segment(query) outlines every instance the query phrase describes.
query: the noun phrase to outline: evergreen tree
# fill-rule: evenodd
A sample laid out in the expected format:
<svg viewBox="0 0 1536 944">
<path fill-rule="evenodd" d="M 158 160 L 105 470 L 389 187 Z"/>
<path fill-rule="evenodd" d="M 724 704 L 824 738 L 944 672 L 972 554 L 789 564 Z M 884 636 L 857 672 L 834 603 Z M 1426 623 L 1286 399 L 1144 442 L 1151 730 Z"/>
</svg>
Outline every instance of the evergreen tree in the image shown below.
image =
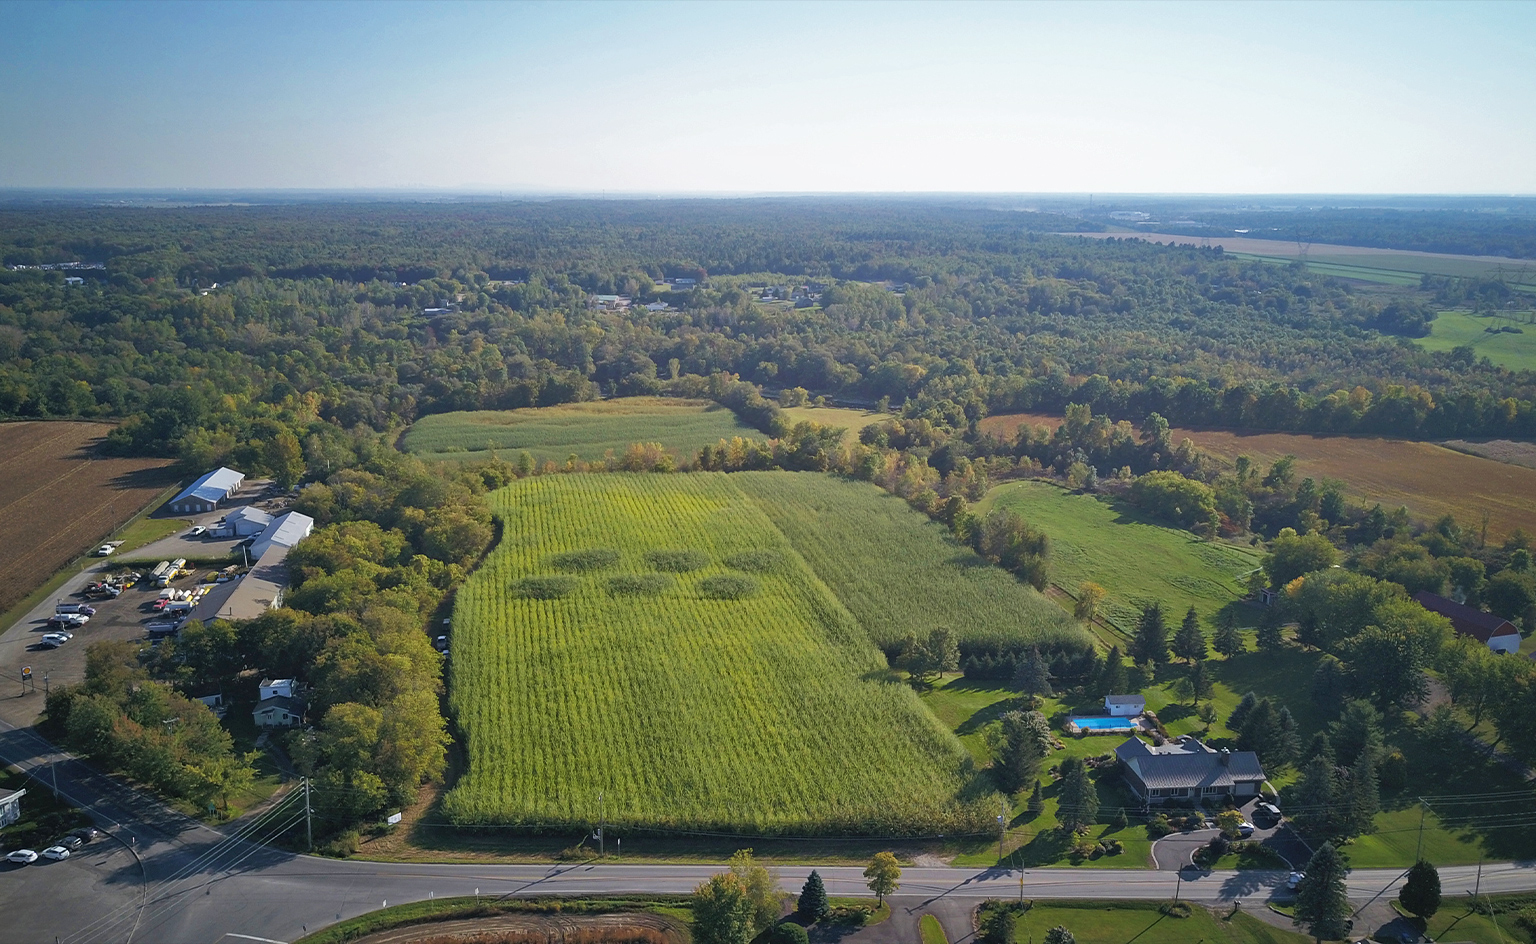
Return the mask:
<svg viewBox="0 0 1536 944">
<path fill-rule="evenodd" d="M 988 741 L 994 757 L 994 770 L 1000 786 L 1007 792 L 1015 792 L 1037 777 L 1040 764 L 1050 751 L 1052 738 L 1049 723 L 1040 712 L 1009 711 L 1000 716 L 997 726 L 988 728 Z"/>
<path fill-rule="evenodd" d="M 1089 775 L 1086 767 L 1080 758 L 1067 758 L 1061 762 L 1062 778 L 1058 804 L 1057 819 L 1063 828 L 1070 831 L 1093 824 L 1097 819 L 1099 803 L 1096 787 Z"/>
<path fill-rule="evenodd" d="M 1063 926 L 1058 926 L 1049 930 L 1045 935 L 1043 944 L 1076 944 L 1075 936 L 1067 929 Z"/>
<path fill-rule="evenodd" d="M 1348 694 L 1348 673 L 1343 663 L 1333 655 L 1324 654 L 1320 660 L 1311 680 L 1311 692 L 1314 702 L 1330 716 L 1337 716 L 1342 710 Z"/>
<path fill-rule="evenodd" d="M 1294 763 L 1298 759 L 1300 747 L 1297 724 L 1288 707 L 1282 705 L 1277 714 L 1279 733 L 1274 749 L 1273 759 L 1276 764 L 1287 765 Z"/>
<path fill-rule="evenodd" d="M 1044 811 L 1044 801 L 1040 782 L 1037 779 L 1027 805 L 1028 812 L 1038 815 Z"/>
<path fill-rule="evenodd" d="M 1257 634 L 1257 644 L 1260 651 L 1274 653 L 1284 648 L 1284 641 L 1281 625 L 1278 620 L 1266 617 L 1260 624 Z"/>
<path fill-rule="evenodd" d="M 1188 662 L 1203 660 L 1208 656 L 1207 642 L 1199 624 L 1199 618 L 1196 610 L 1192 605 L 1185 615 L 1179 630 L 1175 634 L 1172 646 L 1174 654 Z"/>
<path fill-rule="evenodd" d="M 1437 869 L 1430 863 L 1421 859 L 1409 871 L 1407 880 L 1399 895 L 1399 900 L 1405 909 L 1411 913 L 1425 919 L 1432 917 L 1438 910 L 1441 903 L 1441 884 Z"/>
<path fill-rule="evenodd" d="M 1361 835 L 1373 831 L 1374 825 L 1373 820 L 1380 807 L 1380 790 L 1376 767 L 1376 759 L 1373 752 L 1367 751 L 1362 753 L 1350 771 L 1348 795 L 1345 799 L 1344 831 L 1349 835 Z"/>
<path fill-rule="evenodd" d="M 1188 676 L 1194 703 L 1198 706 L 1201 699 L 1209 697 L 1214 689 L 1214 683 L 1206 662 L 1202 660 L 1196 660 L 1191 664 Z"/>
<path fill-rule="evenodd" d="M 1047 667 L 1039 651 L 1038 646 L 1032 646 L 1019 663 L 1014 675 L 1014 687 L 1026 694 L 1048 697 L 1053 694 Z"/>
<path fill-rule="evenodd" d="M 1333 818 L 1332 813 L 1337 796 L 1336 773 L 1331 759 L 1320 755 L 1314 755 L 1303 769 L 1301 777 L 1296 786 L 1293 818 L 1302 829 L 1313 834 L 1325 834 L 1331 830 Z"/>
<path fill-rule="evenodd" d="M 1325 731 L 1318 731 L 1308 744 L 1304 757 L 1309 760 L 1322 757 L 1331 768 L 1336 763 L 1335 754 L 1330 740 Z"/>
<path fill-rule="evenodd" d="M 1167 631 L 1161 604 L 1153 601 L 1142 608 L 1131 649 L 1131 654 L 1135 662 L 1161 664 L 1167 662 L 1169 657 Z"/>
<path fill-rule="evenodd" d="M 830 912 L 829 898 L 822 878 L 817 871 L 813 870 L 804 883 L 797 904 L 797 911 L 803 917 L 813 922 L 823 920 Z"/>
<path fill-rule="evenodd" d="M 1380 751 L 1383 744 L 1382 716 L 1368 701 L 1357 699 L 1347 703 L 1340 718 L 1329 726 L 1329 736 L 1334 746 L 1339 763 L 1353 766 L 1361 755 L 1368 751 L 1374 754 Z"/>
<path fill-rule="evenodd" d="M 1230 659 L 1244 650 L 1243 640 L 1238 630 L 1235 613 L 1230 610 L 1224 610 L 1219 619 L 1218 628 L 1213 641 L 1215 650 L 1223 656 Z"/>
<path fill-rule="evenodd" d="M 1016 919 L 1013 909 L 1004 904 L 998 902 L 996 906 L 982 909 L 978 922 L 978 940 L 984 944 L 1013 944 Z"/>
<path fill-rule="evenodd" d="M 1239 703 L 1230 714 L 1227 720 L 1227 727 L 1235 732 L 1240 731 L 1248 715 L 1254 708 L 1259 700 L 1255 692 L 1249 691 L 1241 698 Z"/>
<path fill-rule="evenodd" d="M 1280 736 L 1279 722 L 1272 704 L 1267 697 L 1259 700 L 1245 718 L 1238 732 L 1238 747 L 1243 750 L 1252 751 L 1257 755 L 1262 763 L 1269 763 Z"/>
<path fill-rule="evenodd" d="M 1331 843 L 1325 842 L 1317 849 L 1306 865 L 1304 878 L 1298 884 L 1295 908 L 1295 922 L 1307 925 L 1315 941 L 1336 940 L 1345 936 L 1349 929 L 1348 921 L 1350 910 L 1345 883 L 1346 869 L 1342 858 Z"/>
<path fill-rule="evenodd" d="M 1112 646 L 1100 671 L 1098 682 L 1098 689 L 1101 695 L 1120 694 L 1126 694 L 1127 682 L 1126 668 L 1123 661 L 1123 656 L 1118 646 Z"/>
</svg>

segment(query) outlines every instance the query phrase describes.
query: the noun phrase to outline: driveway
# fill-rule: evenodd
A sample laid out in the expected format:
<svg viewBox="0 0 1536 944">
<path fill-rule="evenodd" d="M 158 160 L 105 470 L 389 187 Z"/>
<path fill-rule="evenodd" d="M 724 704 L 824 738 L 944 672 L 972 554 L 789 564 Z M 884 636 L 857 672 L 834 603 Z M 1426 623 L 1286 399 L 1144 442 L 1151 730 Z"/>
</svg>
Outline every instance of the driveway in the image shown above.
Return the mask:
<svg viewBox="0 0 1536 944">
<path fill-rule="evenodd" d="M 1255 825 L 1255 830 L 1249 840 L 1258 842 L 1281 857 L 1294 869 L 1300 869 L 1310 857 L 1311 850 L 1290 827 L 1288 819 L 1275 824 L 1254 817 L 1255 808 L 1261 800 L 1255 797 L 1240 808 L 1245 820 Z M 1220 833 L 1215 827 L 1171 834 L 1153 843 L 1152 854 L 1155 866 L 1158 870 L 1175 871 L 1192 866 L 1192 855 Z"/>
</svg>

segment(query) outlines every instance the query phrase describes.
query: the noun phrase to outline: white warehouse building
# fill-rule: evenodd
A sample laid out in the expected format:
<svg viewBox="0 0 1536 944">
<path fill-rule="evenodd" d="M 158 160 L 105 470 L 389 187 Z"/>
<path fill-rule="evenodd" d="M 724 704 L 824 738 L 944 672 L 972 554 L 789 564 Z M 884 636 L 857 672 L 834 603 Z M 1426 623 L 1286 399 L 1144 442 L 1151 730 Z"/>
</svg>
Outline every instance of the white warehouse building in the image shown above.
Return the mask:
<svg viewBox="0 0 1536 944">
<path fill-rule="evenodd" d="M 213 511 L 240 488 L 245 478 L 244 473 L 225 467 L 221 467 L 202 476 L 171 500 L 170 507 L 176 513 L 201 513 Z"/>
<path fill-rule="evenodd" d="M 313 530 L 314 520 L 309 516 L 296 512 L 287 512 L 274 520 L 253 541 L 249 551 L 251 560 L 258 561 L 274 546 L 285 548 L 291 548 L 310 534 Z"/>
</svg>

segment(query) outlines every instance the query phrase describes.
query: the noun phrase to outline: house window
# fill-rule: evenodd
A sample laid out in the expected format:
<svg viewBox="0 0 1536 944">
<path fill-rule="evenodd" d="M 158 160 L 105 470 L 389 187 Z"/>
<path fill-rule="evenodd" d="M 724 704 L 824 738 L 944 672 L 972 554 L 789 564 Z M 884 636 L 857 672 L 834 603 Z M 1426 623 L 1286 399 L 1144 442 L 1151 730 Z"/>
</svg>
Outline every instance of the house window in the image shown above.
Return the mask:
<svg viewBox="0 0 1536 944">
<path fill-rule="evenodd" d="M 1207 795 L 1219 795 L 1228 792 L 1228 788 L 1221 786 L 1208 786 L 1204 788 L 1204 793 Z"/>
<path fill-rule="evenodd" d="M 1148 796 L 1153 797 L 1159 797 L 1164 796 L 1165 792 L 1162 788 L 1153 788 L 1148 791 Z"/>
</svg>

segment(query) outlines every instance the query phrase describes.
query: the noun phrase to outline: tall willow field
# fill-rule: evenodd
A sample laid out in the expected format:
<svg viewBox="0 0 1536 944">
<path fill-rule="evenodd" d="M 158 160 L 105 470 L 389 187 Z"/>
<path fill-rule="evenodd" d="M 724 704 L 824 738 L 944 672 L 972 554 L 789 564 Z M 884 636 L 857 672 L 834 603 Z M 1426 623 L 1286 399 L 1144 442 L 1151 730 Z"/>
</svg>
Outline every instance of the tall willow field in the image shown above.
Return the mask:
<svg viewBox="0 0 1536 944">
<path fill-rule="evenodd" d="M 503 541 L 459 594 L 455 608 L 451 700 L 469 755 L 469 771 L 445 800 L 445 812 L 458 823 L 594 824 L 601 791 L 610 824 L 755 833 L 896 835 L 986 830 L 996 803 L 988 779 L 974 771 L 962 746 L 926 709 L 907 685 L 889 680 L 884 660 L 852 617 L 758 508 L 724 474 L 548 476 L 522 480 L 492 496 L 504 527 Z"/>
</svg>

